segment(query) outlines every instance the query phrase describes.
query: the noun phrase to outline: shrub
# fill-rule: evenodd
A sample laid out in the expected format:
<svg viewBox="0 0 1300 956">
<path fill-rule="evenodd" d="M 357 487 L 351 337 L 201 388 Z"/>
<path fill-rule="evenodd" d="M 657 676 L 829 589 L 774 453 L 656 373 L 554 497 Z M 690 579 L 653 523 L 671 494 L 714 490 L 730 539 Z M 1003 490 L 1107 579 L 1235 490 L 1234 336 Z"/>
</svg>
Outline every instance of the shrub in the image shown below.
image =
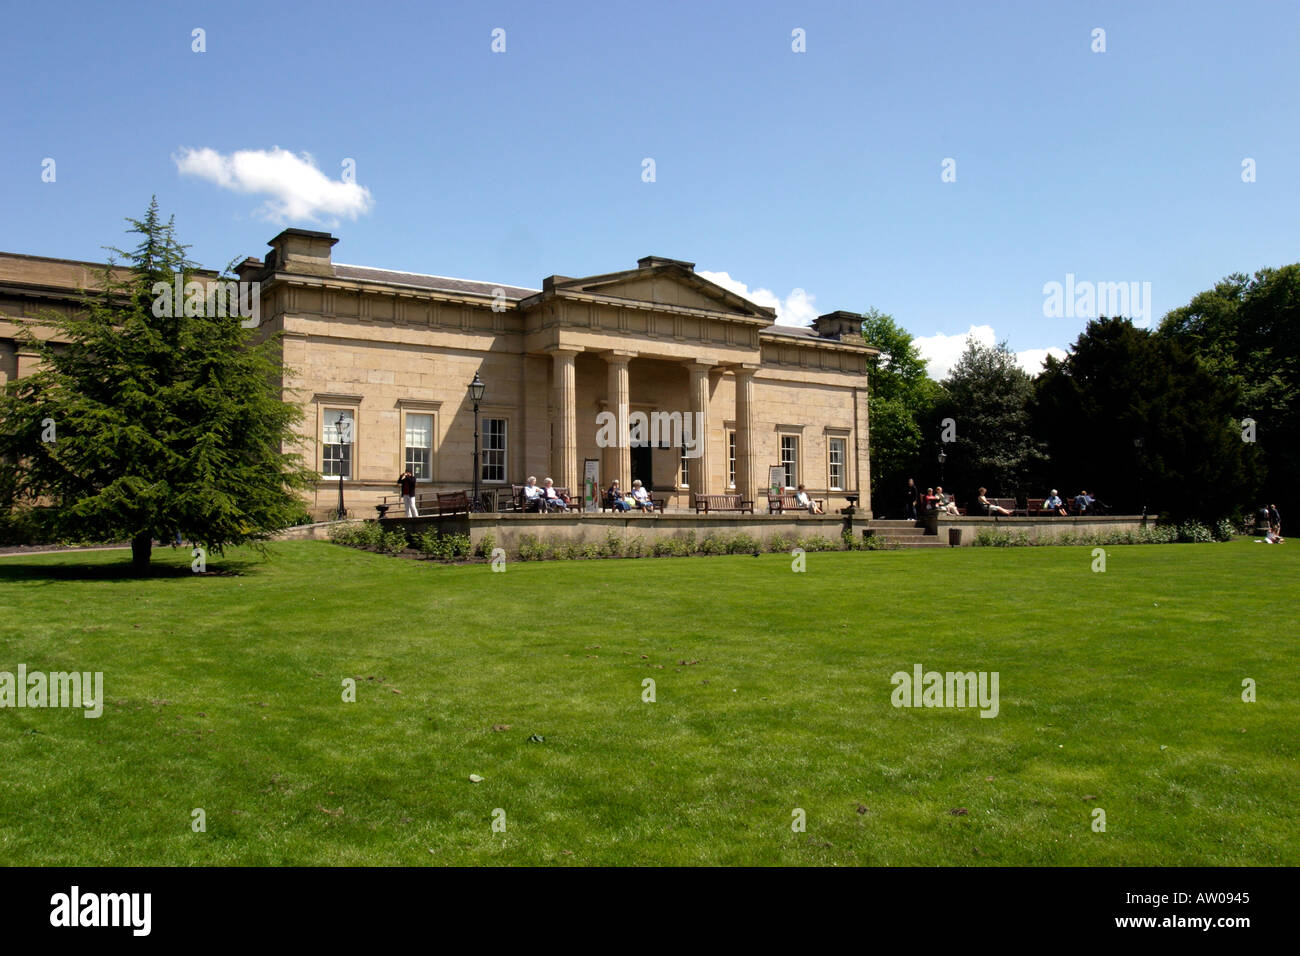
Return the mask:
<svg viewBox="0 0 1300 956">
<path fill-rule="evenodd" d="M 802 548 L 805 552 L 817 552 L 839 550 L 843 547 L 841 543 L 829 538 L 814 535 L 805 537 L 799 540 L 798 546 Z M 852 540 L 852 533 L 847 536 Z"/>
<path fill-rule="evenodd" d="M 1215 539 L 1214 533 L 1201 522 L 1189 519 L 1177 527 L 1177 540 L 1181 542 L 1200 543 L 1212 543 Z"/>
<path fill-rule="evenodd" d="M 468 556 L 471 550 L 469 534 L 441 534 L 431 531 L 426 531 L 416 538 L 416 546 L 418 550 L 432 558 L 442 560 L 450 560 Z"/>
<path fill-rule="evenodd" d="M 760 552 L 762 548 L 759 541 L 746 533 L 739 533 L 725 542 L 726 552 L 731 554 Z"/>
<path fill-rule="evenodd" d="M 608 557 L 618 557 L 623 553 L 624 547 L 624 542 L 621 536 L 613 531 L 608 531 L 605 540 L 602 550 L 602 555 Z"/>
<path fill-rule="evenodd" d="M 520 561 L 541 560 L 544 556 L 544 549 L 535 534 L 524 534 L 519 537 L 517 544 L 517 553 Z"/>
<path fill-rule="evenodd" d="M 473 553 L 477 556 L 483 558 L 490 558 L 492 553 L 496 546 L 494 535 L 489 532 L 483 535 L 478 544 L 474 546 Z"/>
<path fill-rule="evenodd" d="M 1216 540 L 1221 541 L 1229 541 L 1237 533 L 1232 521 L 1226 518 L 1224 518 L 1216 522 L 1213 532 Z"/>
<path fill-rule="evenodd" d="M 625 541 L 623 545 L 623 555 L 627 557 L 640 557 L 644 555 L 645 551 L 645 547 L 643 539 L 640 535 L 630 535 Z"/>
<path fill-rule="evenodd" d="M 1005 530 L 982 528 L 974 535 L 973 545 L 979 547 L 1006 547 L 1011 546 L 1013 541 L 1011 532 Z"/>
<path fill-rule="evenodd" d="M 791 551 L 796 544 L 797 539 L 780 534 L 776 534 L 769 537 L 766 543 L 766 551 L 773 553 L 782 553 Z"/>
<path fill-rule="evenodd" d="M 698 549 L 699 552 L 706 555 L 717 555 L 727 553 L 726 545 L 722 538 L 715 533 L 711 532 L 700 542 Z"/>
<path fill-rule="evenodd" d="M 380 532 L 377 548 L 381 553 L 392 555 L 398 554 L 405 550 L 408 543 L 405 531 L 399 530 Z"/>
</svg>

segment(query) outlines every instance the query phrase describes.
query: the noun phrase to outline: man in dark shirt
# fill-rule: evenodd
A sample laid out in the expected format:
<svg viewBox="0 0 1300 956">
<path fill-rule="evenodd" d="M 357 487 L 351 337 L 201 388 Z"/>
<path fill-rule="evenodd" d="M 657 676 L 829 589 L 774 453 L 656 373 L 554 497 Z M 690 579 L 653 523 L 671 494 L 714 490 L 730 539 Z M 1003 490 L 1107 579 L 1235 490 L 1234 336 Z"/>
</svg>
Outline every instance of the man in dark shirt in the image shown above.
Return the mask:
<svg viewBox="0 0 1300 956">
<path fill-rule="evenodd" d="M 400 492 L 405 509 L 405 516 L 411 518 L 418 517 L 418 512 L 416 504 L 416 480 L 411 471 L 408 469 L 403 472 L 398 481 Z"/>
<path fill-rule="evenodd" d="M 920 498 L 920 492 L 913 479 L 909 478 L 907 485 L 905 507 L 905 519 L 917 520 L 918 516 L 918 506 Z"/>
</svg>

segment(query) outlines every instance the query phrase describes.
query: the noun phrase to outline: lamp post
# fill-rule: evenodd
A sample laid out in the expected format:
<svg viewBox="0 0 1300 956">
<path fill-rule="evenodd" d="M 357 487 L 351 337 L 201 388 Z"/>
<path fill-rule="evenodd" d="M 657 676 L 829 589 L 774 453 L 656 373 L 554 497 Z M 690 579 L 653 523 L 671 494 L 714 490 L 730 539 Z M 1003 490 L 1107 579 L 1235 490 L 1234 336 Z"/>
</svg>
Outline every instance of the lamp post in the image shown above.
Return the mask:
<svg viewBox="0 0 1300 956">
<path fill-rule="evenodd" d="M 481 472 L 480 457 L 479 411 L 486 387 L 476 371 L 474 379 L 468 387 L 473 404 L 474 424 L 473 494 L 471 510 L 475 512 L 479 511 L 480 479 Z"/>
<path fill-rule="evenodd" d="M 1145 521 L 1147 514 L 1147 510 L 1145 502 L 1144 487 L 1144 473 L 1142 457 L 1142 450 L 1144 446 L 1144 439 L 1141 437 L 1136 437 L 1133 441 L 1137 463 L 1137 467 L 1139 482 L 1139 494 L 1142 516 Z"/>
<path fill-rule="evenodd" d="M 938 456 L 938 460 L 941 470 L 941 479 L 940 484 L 945 483 L 944 474 L 944 467 L 947 457 L 941 446 Z"/>
<path fill-rule="evenodd" d="M 336 426 L 338 433 L 338 437 L 341 448 L 339 470 L 337 477 L 339 495 L 337 512 L 336 516 L 338 520 L 343 520 L 346 516 L 343 485 L 344 477 L 344 462 L 350 463 L 350 457 L 347 453 L 347 447 L 350 443 L 351 435 L 350 423 L 346 417 L 344 412 L 340 411 Z"/>
</svg>

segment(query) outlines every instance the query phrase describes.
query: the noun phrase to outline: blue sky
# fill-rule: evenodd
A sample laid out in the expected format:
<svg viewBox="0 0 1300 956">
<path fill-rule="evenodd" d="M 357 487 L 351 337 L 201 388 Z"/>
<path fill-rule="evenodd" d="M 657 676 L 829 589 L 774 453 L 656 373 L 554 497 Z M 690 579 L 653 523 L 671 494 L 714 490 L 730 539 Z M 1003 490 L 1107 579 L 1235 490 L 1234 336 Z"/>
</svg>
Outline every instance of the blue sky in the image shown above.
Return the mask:
<svg viewBox="0 0 1300 956">
<path fill-rule="evenodd" d="M 287 224 L 333 231 L 336 261 L 537 287 L 548 274 L 580 275 L 630 268 L 645 254 L 687 259 L 798 323 L 831 310 L 881 308 L 917 336 L 941 373 L 973 326 L 1036 361 L 1042 350 L 1070 344 L 1087 316 L 1045 316 L 1046 282 L 1149 282 L 1152 320 L 1229 273 L 1300 261 L 1300 5 L 1288 2 L 740 3 L 361 3 L 318 0 L 311 3 L 11 4 L 0 43 L 0 83 L 6 92 L 0 170 L 0 250 L 94 261 L 105 244 L 124 244 L 122 217 L 141 214 L 154 192 L 205 267 L 266 251 L 265 241 Z M 206 53 L 192 52 L 194 28 L 205 30 Z M 1244 159 L 1255 160 L 1256 182 L 1242 182 Z M 491 51 L 495 28 L 505 30 L 505 53 Z M 955 159 L 956 181 L 942 182 L 942 163 Z M 794 29 L 805 31 L 806 53 L 792 51 Z M 643 182 L 643 159 L 655 160 L 655 182 Z M 55 181 L 42 182 L 44 159 L 55 159 Z M 347 158 L 355 161 L 355 182 L 340 181 Z M 1105 30 L 1105 52 L 1093 52 L 1095 28 Z"/>
</svg>

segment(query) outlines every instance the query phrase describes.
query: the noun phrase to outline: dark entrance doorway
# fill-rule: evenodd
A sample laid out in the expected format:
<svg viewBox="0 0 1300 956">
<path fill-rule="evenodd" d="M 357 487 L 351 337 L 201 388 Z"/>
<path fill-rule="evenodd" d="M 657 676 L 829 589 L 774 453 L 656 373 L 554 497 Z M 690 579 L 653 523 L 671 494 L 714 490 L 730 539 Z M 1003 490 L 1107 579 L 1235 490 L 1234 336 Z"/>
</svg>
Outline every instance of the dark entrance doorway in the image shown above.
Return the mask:
<svg viewBox="0 0 1300 956">
<path fill-rule="evenodd" d="M 633 445 L 630 449 L 631 475 L 629 481 L 640 480 L 647 489 L 652 489 L 652 448 L 648 445 L 638 447 Z M 630 492 L 631 485 L 626 489 Z"/>
</svg>

